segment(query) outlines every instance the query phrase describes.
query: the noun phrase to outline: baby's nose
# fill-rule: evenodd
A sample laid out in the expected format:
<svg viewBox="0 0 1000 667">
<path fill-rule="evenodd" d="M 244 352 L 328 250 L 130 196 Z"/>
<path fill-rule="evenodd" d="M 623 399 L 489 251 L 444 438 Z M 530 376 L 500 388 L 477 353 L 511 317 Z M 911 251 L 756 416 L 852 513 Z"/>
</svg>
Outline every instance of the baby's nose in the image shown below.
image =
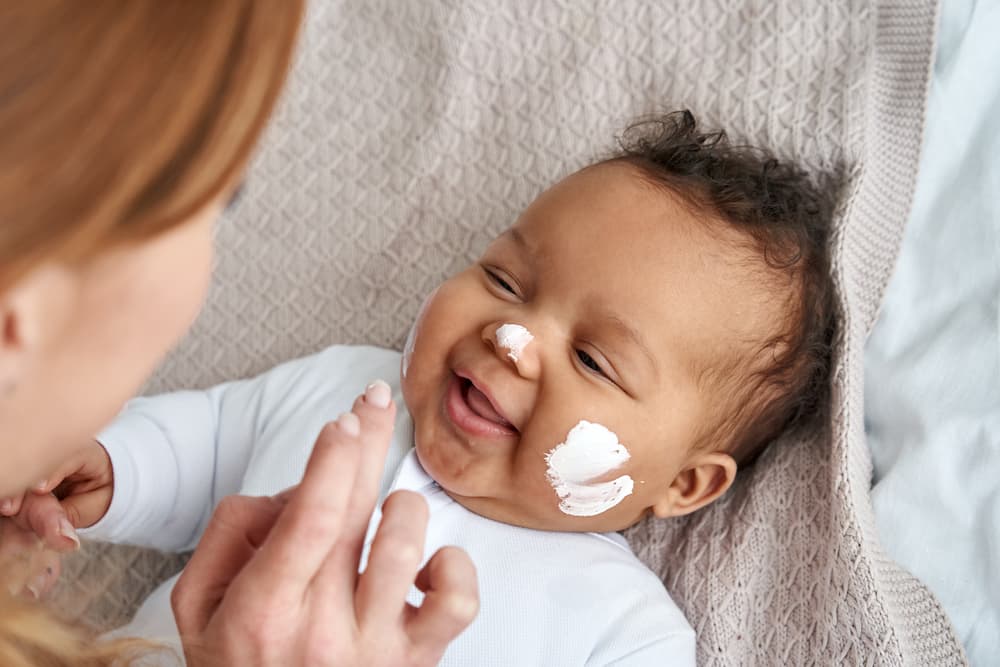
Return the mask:
<svg viewBox="0 0 1000 667">
<path fill-rule="evenodd" d="M 534 337 L 524 326 L 518 324 L 506 323 L 496 328 L 494 335 L 497 346 L 506 352 L 507 357 L 516 363 L 520 360 L 526 347 L 530 344 Z"/>
<path fill-rule="evenodd" d="M 520 376 L 527 378 L 537 375 L 539 368 L 538 350 L 534 348 L 539 345 L 534 336 L 523 324 L 495 322 L 486 326 L 482 331 L 482 338 L 485 344 L 500 358 L 511 363 Z"/>
</svg>

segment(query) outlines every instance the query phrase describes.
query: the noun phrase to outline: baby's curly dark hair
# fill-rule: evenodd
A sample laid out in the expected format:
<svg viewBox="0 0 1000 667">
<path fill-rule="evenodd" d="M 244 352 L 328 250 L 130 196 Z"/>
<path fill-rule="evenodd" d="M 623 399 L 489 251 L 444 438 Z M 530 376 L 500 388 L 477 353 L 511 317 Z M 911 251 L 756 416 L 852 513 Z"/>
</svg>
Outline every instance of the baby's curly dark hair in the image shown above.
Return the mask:
<svg viewBox="0 0 1000 667">
<path fill-rule="evenodd" d="M 779 160 L 766 150 L 730 143 L 724 131 L 701 132 L 692 113 L 686 110 L 636 122 L 619 139 L 620 150 L 606 162 L 627 162 L 654 186 L 665 188 L 708 222 L 721 220 L 742 234 L 744 249 L 763 259 L 764 271 L 758 272 L 788 304 L 786 321 L 778 324 L 780 332 L 755 345 L 749 354 L 736 354 L 702 371 L 700 379 L 729 396 L 718 417 L 704 427 L 695 447 L 728 450 L 741 465 L 752 461 L 773 440 L 786 431 L 815 423 L 828 408 L 832 342 L 836 327 L 834 292 L 828 257 L 836 176 L 820 174 L 815 182 L 797 165 Z"/>
</svg>

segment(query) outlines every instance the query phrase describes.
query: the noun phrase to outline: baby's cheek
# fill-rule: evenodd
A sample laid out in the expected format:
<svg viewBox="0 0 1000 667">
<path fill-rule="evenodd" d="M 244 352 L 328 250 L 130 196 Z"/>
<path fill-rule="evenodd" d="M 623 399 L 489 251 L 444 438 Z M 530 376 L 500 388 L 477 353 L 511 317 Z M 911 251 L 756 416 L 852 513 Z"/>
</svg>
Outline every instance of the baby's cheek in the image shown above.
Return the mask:
<svg viewBox="0 0 1000 667">
<path fill-rule="evenodd" d="M 401 371 L 402 378 L 406 378 L 413 355 L 415 351 L 418 337 L 424 325 L 430 303 L 435 297 L 440 288 L 436 288 L 432 292 L 425 297 L 420 307 L 416 318 L 408 333 L 402 354 Z"/>
<path fill-rule="evenodd" d="M 617 434 L 602 424 L 581 419 L 567 434 L 564 441 L 557 444 L 545 454 L 546 477 L 559 501 L 558 508 L 564 514 L 581 517 L 595 516 L 611 510 L 633 493 L 635 480 L 622 470 L 630 459 L 630 454 L 626 446 L 618 440 Z"/>
</svg>

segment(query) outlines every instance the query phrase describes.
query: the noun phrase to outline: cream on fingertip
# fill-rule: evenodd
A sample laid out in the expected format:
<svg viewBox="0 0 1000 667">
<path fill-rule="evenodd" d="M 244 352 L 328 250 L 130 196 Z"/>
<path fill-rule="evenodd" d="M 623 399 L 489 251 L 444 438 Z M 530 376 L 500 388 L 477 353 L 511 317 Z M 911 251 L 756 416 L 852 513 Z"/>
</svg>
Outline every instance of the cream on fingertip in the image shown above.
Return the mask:
<svg viewBox="0 0 1000 667">
<path fill-rule="evenodd" d="M 384 409 L 388 407 L 391 401 L 391 389 L 387 383 L 381 379 L 377 379 L 366 387 L 365 398 L 366 402 L 375 407 L 380 409 Z"/>
</svg>

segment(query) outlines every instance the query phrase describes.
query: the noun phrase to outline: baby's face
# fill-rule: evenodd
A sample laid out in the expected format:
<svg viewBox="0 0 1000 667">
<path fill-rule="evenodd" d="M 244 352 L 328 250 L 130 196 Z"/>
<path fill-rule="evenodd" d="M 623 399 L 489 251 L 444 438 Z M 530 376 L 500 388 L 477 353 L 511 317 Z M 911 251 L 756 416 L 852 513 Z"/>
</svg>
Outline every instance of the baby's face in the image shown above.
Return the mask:
<svg viewBox="0 0 1000 667">
<path fill-rule="evenodd" d="M 700 370 L 756 325 L 759 289 L 751 285 L 725 238 L 726 230 L 710 232 L 682 203 L 642 180 L 632 166 L 613 162 L 579 171 L 542 194 L 511 228 L 488 247 L 480 261 L 441 285 L 424 306 L 404 358 L 403 391 L 415 424 L 416 451 L 424 468 L 454 499 L 475 513 L 500 521 L 544 530 L 603 531 L 625 529 L 651 510 L 662 517 L 681 513 L 675 503 L 695 454 L 692 444 L 716 400 L 698 381 Z"/>
</svg>

